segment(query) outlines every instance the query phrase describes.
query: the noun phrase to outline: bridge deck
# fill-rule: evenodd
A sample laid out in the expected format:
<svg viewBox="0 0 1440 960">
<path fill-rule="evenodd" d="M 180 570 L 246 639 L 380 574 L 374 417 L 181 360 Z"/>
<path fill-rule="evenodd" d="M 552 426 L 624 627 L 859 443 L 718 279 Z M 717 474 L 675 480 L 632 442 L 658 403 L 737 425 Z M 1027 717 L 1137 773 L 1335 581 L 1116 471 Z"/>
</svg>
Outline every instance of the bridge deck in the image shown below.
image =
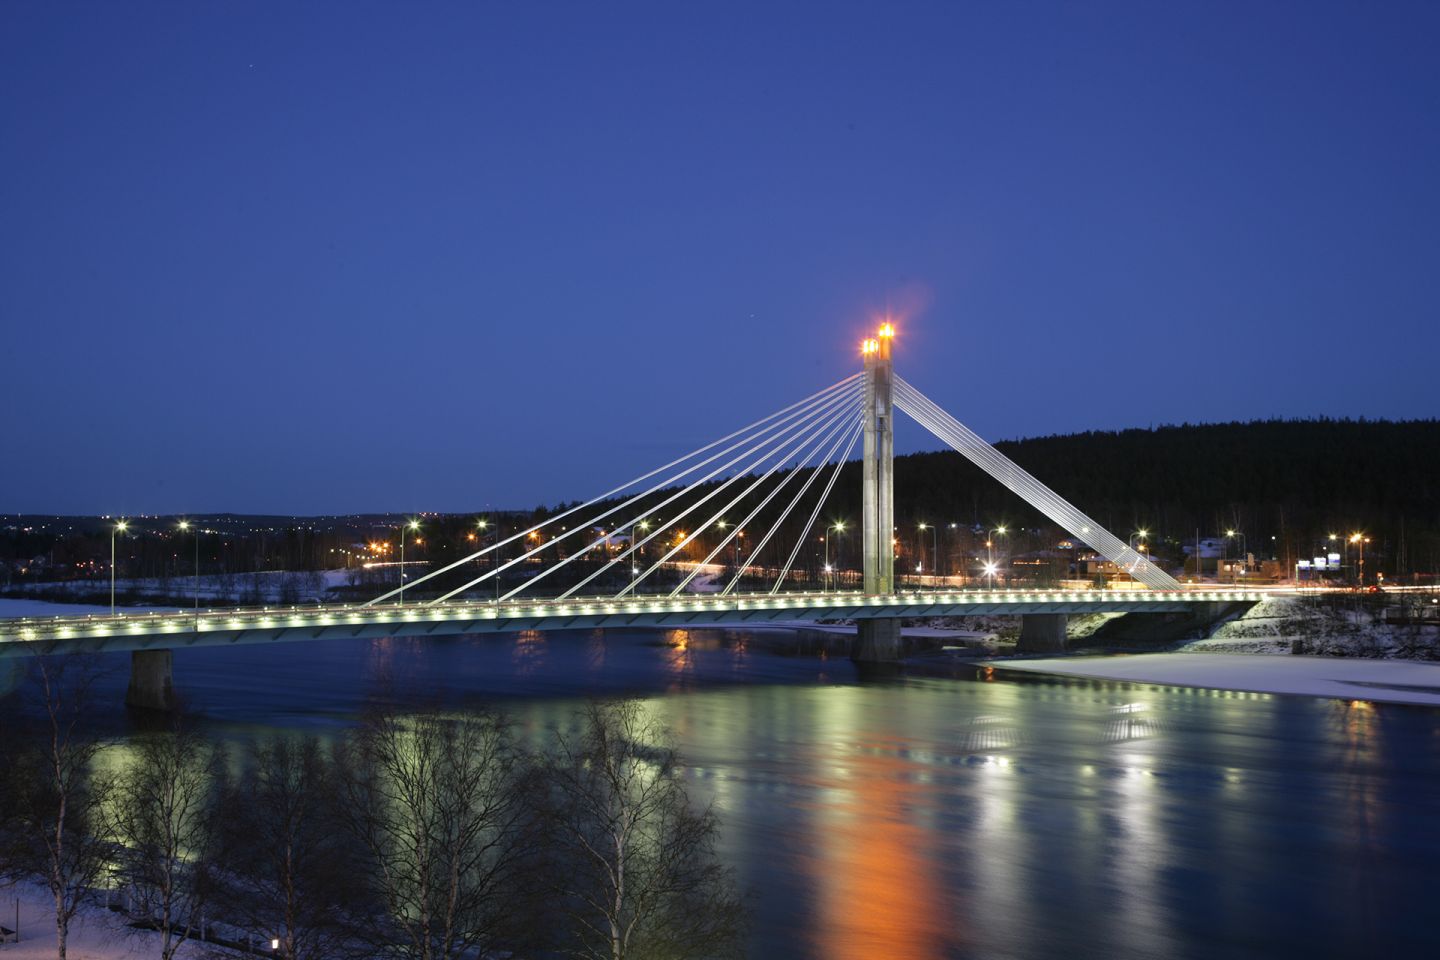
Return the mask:
<svg viewBox="0 0 1440 960">
<path fill-rule="evenodd" d="M 540 630 L 596 629 L 618 627 L 754 626 L 792 622 L 911 617 L 1118 612 L 1182 613 L 1197 604 L 1259 601 L 1268 593 L 1250 589 L 1182 591 L 966 591 L 922 590 L 883 597 L 845 592 L 625 598 L 581 598 L 564 601 L 466 602 L 372 606 L 274 607 L 201 611 L 198 616 L 185 611 L 0 620 L 0 658 L 51 652 L 122 650 L 394 636 L 434 636 Z"/>
</svg>

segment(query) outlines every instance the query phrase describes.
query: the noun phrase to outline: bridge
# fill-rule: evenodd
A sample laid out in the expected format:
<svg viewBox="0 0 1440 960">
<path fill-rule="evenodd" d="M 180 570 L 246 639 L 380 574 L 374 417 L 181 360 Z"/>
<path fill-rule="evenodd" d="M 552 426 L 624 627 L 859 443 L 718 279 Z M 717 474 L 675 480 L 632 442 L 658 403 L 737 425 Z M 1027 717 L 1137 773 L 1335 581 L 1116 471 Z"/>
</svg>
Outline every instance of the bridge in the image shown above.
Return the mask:
<svg viewBox="0 0 1440 960">
<path fill-rule="evenodd" d="M 363 604 L 239 609 L 0 620 L 0 658 L 77 651 L 132 651 L 129 705 L 154 709 L 172 708 L 171 651 L 177 647 L 387 636 L 422 636 L 639 626 L 758 625 L 850 620 L 858 624 L 853 659 L 871 664 L 899 661 L 901 618 L 1018 613 L 1024 637 L 1041 647 L 1063 645 L 1066 616 L 1082 613 L 1113 612 L 1173 614 L 1262 599 L 1254 590 L 1189 590 L 975 434 L 893 371 L 894 327 L 888 322 L 861 344 L 862 370 L 781 410 L 556 515 L 427 572 Z M 894 411 L 906 413 L 1001 484 L 1132 578 L 1127 590 L 898 590 L 895 574 L 893 467 Z M 791 571 L 845 464 L 862 438 L 861 591 L 794 590 Z M 781 564 L 759 566 L 761 552 L 808 508 L 799 536 Z M 712 570 L 729 549 L 736 558 L 727 581 L 698 593 L 700 571 Z M 767 591 L 738 590 L 746 576 L 776 577 Z M 738 539 L 755 523 L 769 524 L 749 539 L 743 564 L 738 559 Z M 502 591 L 500 577 L 523 564 L 523 582 Z M 714 544 L 701 561 L 687 562 L 684 551 L 699 552 L 702 533 Z M 601 596 L 583 592 L 617 580 L 624 585 Z M 673 585 L 655 573 L 689 570 Z M 665 522 L 648 520 L 660 508 L 671 514 Z M 628 531 L 617 551 L 615 532 Z M 516 556 L 501 560 L 507 546 Z"/>
</svg>

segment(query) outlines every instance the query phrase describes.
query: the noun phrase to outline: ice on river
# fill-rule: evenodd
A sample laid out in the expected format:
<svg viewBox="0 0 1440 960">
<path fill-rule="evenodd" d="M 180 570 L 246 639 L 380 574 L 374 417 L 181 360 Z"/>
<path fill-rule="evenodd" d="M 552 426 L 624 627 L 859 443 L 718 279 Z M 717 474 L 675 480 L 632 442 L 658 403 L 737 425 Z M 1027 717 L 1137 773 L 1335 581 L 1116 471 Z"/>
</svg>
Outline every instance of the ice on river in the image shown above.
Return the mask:
<svg viewBox="0 0 1440 960">
<path fill-rule="evenodd" d="M 1212 654 L 1158 653 L 1149 654 L 990 661 L 997 668 L 1075 677 L 1246 691 L 1440 706 L 1440 664 L 1410 661 L 1296 656 L 1271 656 Z"/>
</svg>

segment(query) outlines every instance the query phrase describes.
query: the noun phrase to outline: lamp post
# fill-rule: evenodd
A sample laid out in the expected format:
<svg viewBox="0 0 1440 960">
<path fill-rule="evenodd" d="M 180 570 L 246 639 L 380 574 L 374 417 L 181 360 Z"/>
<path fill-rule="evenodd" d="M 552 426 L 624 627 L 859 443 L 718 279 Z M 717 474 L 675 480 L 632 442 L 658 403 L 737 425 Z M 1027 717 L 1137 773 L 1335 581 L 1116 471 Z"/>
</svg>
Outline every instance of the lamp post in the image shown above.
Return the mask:
<svg viewBox="0 0 1440 960">
<path fill-rule="evenodd" d="M 994 561 L 988 562 L 984 565 L 984 572 L 990 582 L 990 589 L 994 589 L 995 578 L 998 568 Z"/>
<path fill-rule="evenodd" d="M 407 531 L 418 531 L 420 526 L 418 520 L 412 519 L 402 525 L 400 532 L 400 565 L 399 569 L 400 581 L 399 595 L 397 605 L 403 605 L 404 601 L 405 579 L 405 535 Z"/>
<path fill-rule="evenodd" d="M 1364 573 L 1364 545 L 1368 543 L 1370 538 L 1366 537 L 1360 532 L 1356 532 L 1351 535 L 1349 542 L 1358 546 L 1358 584 L 1363 587 L 1365 582 Z"/>
<path fill-rule="evenodd" d="M 824 564 L 825 572 L 831 583 L 830 589 L 834 590 L 834 579 L 832 575 L 832 568 L 830 562 L 828 548 L 828 542 L 829 534 L 832 530 L 838 533 L 843 533 L 845 529 L 845 525 L 844 521 L 838 521 L 832 525 L 827 526 L 825 532 L 825 559 Z"/>
<path fill-rule="evenodd" d="M 199 565 L 198 548 L 200 532 L 199 528 L 194 528 L 194 557 L 192 594 L 197 631 L 199 622 L 198 607 L 199 579 Z M 177 523 L 178 529 L 183 532 L 191 530 L 193 526 L 189 521 L 183 520 Z"/>
<path fill-rule="evenodd" d="M 1243 532 L 1239 532 L 1233 529 L 1227 529 L 1226 534 L 1227 547 L 1230 539 L 1237 537 L 1241 540 L 1241 554 L 1248 559 L 1248 542 Z M 1232 583 L 1236 578 L 1232 572 Z"/>
<path fill-rule="evenodd" d="M 476 519 L 476 527 L 477 533 L 471 535 L 472 539 L 480 538 L 483 541 L 483 535 L 490 525 L 488 520 L 482 517 Z M 492 567 L 498 566 L 499 538 L 499 527 L 497 523 L 496 531 L 495 546 L 492 558 Z M 494 578 L 496 587 L 497 599 L 499 594 L 499 579 L 497 574 Z M 477 567 L 480 561 L 477 558 Z"/>
<path fill-rule="evenodd" d="M 110 561 L 111 575 L 110 600 L 110 616 L 115 617 L 116 567 L 116 537 L 118 533 L 124 533 L 128 528 L 127 521 L 121 520 L 116 522 L 112 528 L 111 543 L 111 557 Z"/>
<path fill-rule="evenodd" d="M 1003 525 L 988 530 L 986 543 L 987 551 L 987 566 L 995 567 L 993 552 L 993 544 L 995 535 L 1003 535 L 1007 534 L 1007 528 Z M 988 572 L 992 579 L 992 587 L 993 583 L 994 570 L 992 570 Z"/>
<path fill-rule="evenodd" d="M 1128 543 L 1131 548 L 1135 550 L 1135 542 L 1137 538 L 1143 541 L 1148 537 L 1148 530 L 1144 529 L 1139 529 L 1130 535 L 1128 539 Z"/>
<path fill-rule="evenodd" d="M 923 533 L 928 528 L 932 534 L 932 577 L 938 575 L 938 532 L 935 526 L 922 522 L 918 524 L 918 529 Z"/>
</svg>

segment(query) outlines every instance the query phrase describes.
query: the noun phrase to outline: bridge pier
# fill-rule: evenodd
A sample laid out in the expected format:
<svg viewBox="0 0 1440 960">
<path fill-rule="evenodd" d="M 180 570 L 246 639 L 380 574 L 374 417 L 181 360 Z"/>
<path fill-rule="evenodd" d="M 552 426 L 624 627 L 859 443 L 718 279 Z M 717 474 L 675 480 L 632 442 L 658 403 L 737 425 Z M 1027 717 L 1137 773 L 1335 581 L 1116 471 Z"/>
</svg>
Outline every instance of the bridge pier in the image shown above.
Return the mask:
<svg viewBox="0 0 1440 960">
<path fill-rule="evenodd" d="M 125 702 L 126 706 L 137 709 L 167 712 L 174 711 L 176 703 L 172 679 L 172 651 L 168 649 L 155 650 L 138 650 L 132 652 L 131 674 Z"/>
<path fill-rule="evenodd" d="M 857 634 L 852 652 L 852 660 L 861 663 L 895 663 L 901 661 L 901 620 L 891 618 L 869 619 L 859 621 Z"/>
<path fill-rule="evenodd" d="M 1021 630 L 1016 650 L 1017 653 L 1036 653 L 1063 652 L 1067 647 L 1067 626 L 1068 616 L 1064 614 L 1032 614 L 1028 613 L 1021 616 Z"/>
</svg>

